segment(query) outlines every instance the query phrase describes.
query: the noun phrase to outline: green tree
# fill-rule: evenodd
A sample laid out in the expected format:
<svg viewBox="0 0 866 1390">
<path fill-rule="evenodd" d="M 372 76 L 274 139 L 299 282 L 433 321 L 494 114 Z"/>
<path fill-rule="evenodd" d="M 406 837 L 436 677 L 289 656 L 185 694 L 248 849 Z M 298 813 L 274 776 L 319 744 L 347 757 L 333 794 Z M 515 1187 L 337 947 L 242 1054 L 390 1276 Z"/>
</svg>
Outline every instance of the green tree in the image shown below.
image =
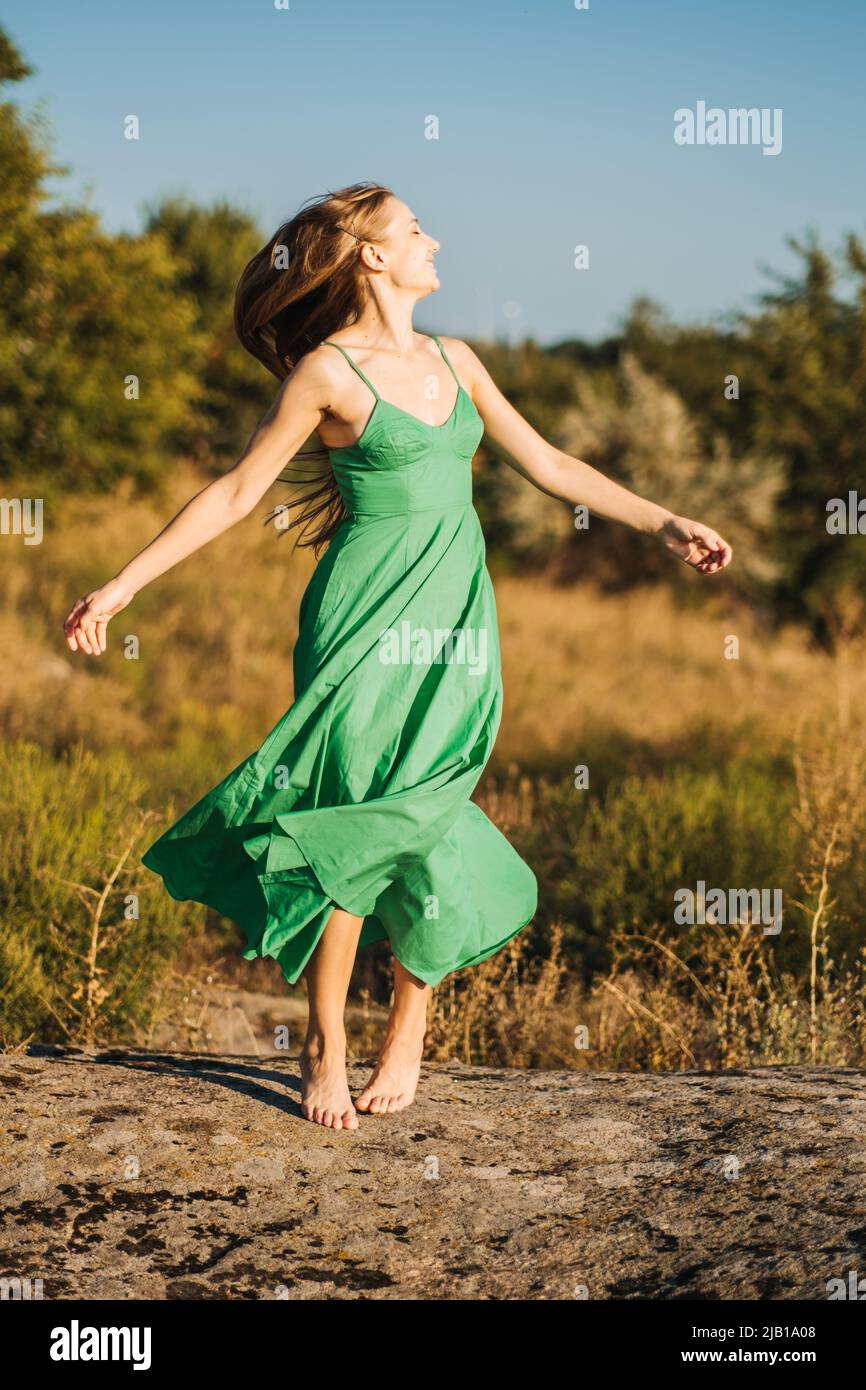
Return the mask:
<svg viewBox="0 0 866 1390">
<path fill-rule="evenodd" d="M 761 310 L 746 318 L 754 364 L 750 388 L 757 402 L 756 447 L 769 446 L 786 461 L 787 482 L 780 506 L 777 551 L 784 559 L 784 573 L 777 594 L 784 615 L 807 618 L 824 639 L 832 642 L 843 608 L 859 623 L 866 594 L 866 541 L 862 535 L 832 535 L 827 530 L 827 501 L 848 496 L 849 490 L 864 490 L 863 443 L 866 432 L 866 253 L 862 239 L 850 234 L 842 254 L 836 260 L 820 247 L 813 232 L 804 243 L 790 237 L 788 243 L 804 262 L 802 276 L 779 279 L 778 290 L 762 295 Z M 841 295 L 838 286 L 844 274 L 853 282 L 854 295 Z"/>
<path fill-rule="evenodd" d="M 0 313 L 0 461 L 4 476 L 25 476 L 32 487 L 110 488 L 127 476 L 140 485 L 153 483 L 172 465 L 171 440 L 196 410 L 203 390 L 194 368 L 205 343 L 197 334 L 195 304 L 178 289 L 169 241 L 156 231 L 140 236 L 106 234 L 93 210 L 74 206 L 47 207 L 46 175 L 66 172 L 49 162 L 47 139 L 38 119 L 22 114 L 13 102 L 0 102 L 0 161 L 5 169 L 0 195 L 0 272 L 7 290 Z M 31 71 L 6 35 L 0 30 L 0 83 L 19 81 Z"/>
<path fill-rule="evenodd" d="M 698 429 L 704 447 L 710 450 L 715 437 L 723 435 L 734 454 L 745 453 L 752 447 L 755 421 L 755 397 L 749 389 L 752 345 L 733 314 L 718 325 L 712 323 L 685 325 L 673 324 L 661 306 L 648 297 L 639 297 L 631 305 L 623 321 L 620 349 L 636 356 L 643 368 L 680 397 Z M 739 395 L 732 398 L 725 384 L 732 375 L 740 381 Z"/>
<path fill-rule="evenodd" d="M 222 471 L 226 463 L 225 454 L 236 456 L 241 450 L 255 422 L 269 406 L 277 385 L 260 364 L 240 346 L 233 329 L 234 290 L 242 269 L 265 240 L 252 217 L 221 200 L 208 207 L 200 207 L 186 199 L 174 198 L 164 200 L 146 213 L 146 232 L 163 235 L 171 249 L 177 287 L 196 307 L 196 328 L 207 344 L 198 369 L 203 388 L 201 410 L 184 423 L 179 443 L 200 462 L 218 461 Z"/>
</svg>

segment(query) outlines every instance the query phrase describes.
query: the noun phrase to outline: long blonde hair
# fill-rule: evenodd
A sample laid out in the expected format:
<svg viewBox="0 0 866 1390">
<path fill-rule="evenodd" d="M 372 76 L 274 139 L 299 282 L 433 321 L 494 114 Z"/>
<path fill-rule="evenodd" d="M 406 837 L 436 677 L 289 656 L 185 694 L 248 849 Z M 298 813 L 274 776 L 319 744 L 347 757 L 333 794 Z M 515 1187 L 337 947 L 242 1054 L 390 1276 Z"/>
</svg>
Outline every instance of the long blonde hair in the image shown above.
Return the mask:
<svg viewBox="0 0 866 1390">
<path fill-rule="evenodd" d="M 281 225 L 266 245 L 250 259 L 241 276 L 235 293 L 234 326 L 241 344 L 282 382 L 306 354 L 334 332 L 357 321 L 369 291 L 358 269 L 358 242 L 382 239 L 387 225 L 386 203 L 393 191 L 375 182 L 360 182 L 308 201 L 291 220 Z M 279 479 L 298 485 L 302 495 L 285 507 L 301 509 L 283 529 L 302 528 L 295 543 L 313 547 L 316 554 L 335 532 L 346 513 L 326 450 L 321 447 L 300 452 L 294 457 L 314 466 L 307 478 L 295 463 Z"/>
</svg>

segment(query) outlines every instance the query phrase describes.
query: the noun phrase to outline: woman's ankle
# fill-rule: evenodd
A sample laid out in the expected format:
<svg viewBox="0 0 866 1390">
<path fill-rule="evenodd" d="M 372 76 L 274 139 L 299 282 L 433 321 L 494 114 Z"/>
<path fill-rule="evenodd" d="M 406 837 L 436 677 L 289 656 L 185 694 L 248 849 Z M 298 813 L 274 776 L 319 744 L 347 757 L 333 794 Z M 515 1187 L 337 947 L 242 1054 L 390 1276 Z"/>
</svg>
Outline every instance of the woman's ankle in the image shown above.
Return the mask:
<svg viewBox="0 0 866 1390">
<path fill-rule="evenodd" d="M 333 1026 L 326 1028 L 318 1026 L 308 1031 L 301 1048 L 301 1054 L 309 1058 L 319 1058 L 332 1055 L 345 1055 L 347 1043 L 345 1028 Z"/>
<path fill-rule="evenodd" d="M 388 1019 L 384 1042 L 395 1042 L 400 1045 L 423 1046 L 428 1031 L 426 1017 L 404 1017 Z"/>
</svg>

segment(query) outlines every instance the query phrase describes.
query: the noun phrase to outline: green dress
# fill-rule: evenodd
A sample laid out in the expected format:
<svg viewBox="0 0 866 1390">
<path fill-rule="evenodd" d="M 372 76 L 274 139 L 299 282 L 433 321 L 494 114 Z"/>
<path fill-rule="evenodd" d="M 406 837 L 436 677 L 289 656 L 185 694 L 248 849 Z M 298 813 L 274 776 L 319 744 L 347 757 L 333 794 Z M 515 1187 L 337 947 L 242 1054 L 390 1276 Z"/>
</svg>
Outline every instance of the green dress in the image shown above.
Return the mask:
<svg viewBox="0 0 866 1390">
<path fill-rule="evenodd" d="M 376 398 L 371 415 L 356 444 L 328 451 L 347 512 L 302 596 L 293 662 L 295 700 L 261 745 L 156 841 L 142 857 L 174 898 L 205 903 L 240 924 L 248 936 L 244 958 L 275 957 L 289 983 L 298 981 L 336 905 L 364 918 L 358 946 L 387 938 L 394 956 L 415 976 L 435 987 L 449 972 L 487 959 L 533 919 L 537 903 L 536 876 L 471 797 L 493 747 L 501 717 L 502 687 L 496 608 L 480 523 L 472 501 L 472 459 L 483 434 L 483 422 L 438 339 L 434 338 L 459 388 L 451 416 L 438 428 L 383 400 L 351 358 L 338 347 Z"/>
</svg>

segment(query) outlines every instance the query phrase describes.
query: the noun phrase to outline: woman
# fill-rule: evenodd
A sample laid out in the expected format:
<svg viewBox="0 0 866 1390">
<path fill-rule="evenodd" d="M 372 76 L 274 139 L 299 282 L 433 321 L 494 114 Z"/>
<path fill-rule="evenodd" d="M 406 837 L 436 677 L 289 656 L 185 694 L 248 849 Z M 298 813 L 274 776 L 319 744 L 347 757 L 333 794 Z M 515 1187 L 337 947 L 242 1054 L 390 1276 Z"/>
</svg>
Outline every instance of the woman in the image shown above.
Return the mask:
<svg viewBox="0 0 866 1390">
<path fill-rule="evenodd" d="M 239 339 L 283 384 L 234 468 L 202 490 L 111 581 L 76 603 L 64 624 L 69 647 L 95 656 L 106 650 L 106 624 L 147 584 L 248 514 L 314 431 L 325 445 L 328 469 L 291 524 L 322 519 L 306 544 L 331 542 L 303 594 L 294 657 L 294 703 L 261 745 L 166 832 L 143 856 L 175 898 L 204 902 L 242 924 L 249 938 L 245 956 L 275 956 L 291 984 L 304 975 L 309 997 L 309 1027 L 300 1056 L 304 1117 L 334 1129 L 358 1127 L 357 1112 L 394 1113 L 412 1102 L 418 1080 L 430 991 L 448 973 L 488 958 L 533 919 L 538 896 L 534 874 L 470 797 L 490 754 L 500 721 L 502 693 L 496 613 L 480 525 L 472 503 L 471 462 L 484 432 L 500 456 L 542 491 L 649 534 L 704 575 L 728 565 L 732 548 L 714 531 L 637 496 L 547 443 L 504 398 L 473 351 L 459 339 L 427 337 L 412 328 L 414 305 L 440 287 L 433 259 L 440 246 L 403 202 L 382 185 L 358 183 L 303 208 L 248 265 L 238 286 L 235 319 Z M 353 1105 L 346 1078 L 344 1008 L 356 950 L 388 938 L 394 957 L 394 1000 L 380 1057 L 366 1086 Z"/>
</svg>

